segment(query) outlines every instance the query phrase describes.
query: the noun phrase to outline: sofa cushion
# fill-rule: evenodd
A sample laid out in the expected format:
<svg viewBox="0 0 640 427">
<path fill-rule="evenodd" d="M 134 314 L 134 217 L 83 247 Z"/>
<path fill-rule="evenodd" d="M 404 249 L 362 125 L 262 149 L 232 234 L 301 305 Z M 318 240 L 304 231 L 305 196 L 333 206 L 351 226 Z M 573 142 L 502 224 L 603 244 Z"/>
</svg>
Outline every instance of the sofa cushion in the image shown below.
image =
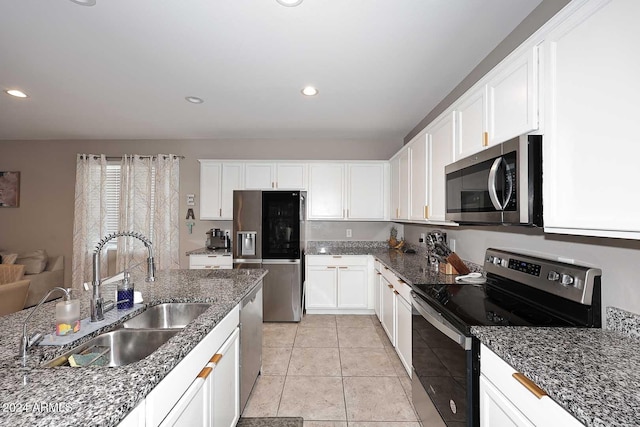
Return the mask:
<svg viewBox="0 0 640 427">
<path fill-rule="evenodd" d="M 1 263 L 4 264 L 15 264 L 15 262 L 19 254 L 6 252 L 1 250 L 0 255 Z"/>
<path fill-rule="evenodd" d="M 25 265 L 25 274 L 38 274 L 44 271 L 47 265 L 48 255 L 44 249 L 40 249 L 26 254 L 19 254 L 16 260 L 16 264 L 20 264 Z"/>
</svg>

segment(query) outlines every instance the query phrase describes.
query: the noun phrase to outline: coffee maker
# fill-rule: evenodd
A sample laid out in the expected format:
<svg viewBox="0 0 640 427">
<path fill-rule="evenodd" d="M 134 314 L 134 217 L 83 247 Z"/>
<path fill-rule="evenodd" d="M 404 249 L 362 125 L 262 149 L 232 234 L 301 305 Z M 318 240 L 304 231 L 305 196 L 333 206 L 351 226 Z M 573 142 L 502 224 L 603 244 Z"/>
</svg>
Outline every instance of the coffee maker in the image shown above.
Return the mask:
<svg viewBox="0 0 640 427">
<path fill-rule="evenodd" d="M 210 229 L 207 233 L 206 247 L 209 249 L 221 249 L 230 250 L 230 239 L 229 235 L 225 233 L 220 229 Z"/>
</svg>

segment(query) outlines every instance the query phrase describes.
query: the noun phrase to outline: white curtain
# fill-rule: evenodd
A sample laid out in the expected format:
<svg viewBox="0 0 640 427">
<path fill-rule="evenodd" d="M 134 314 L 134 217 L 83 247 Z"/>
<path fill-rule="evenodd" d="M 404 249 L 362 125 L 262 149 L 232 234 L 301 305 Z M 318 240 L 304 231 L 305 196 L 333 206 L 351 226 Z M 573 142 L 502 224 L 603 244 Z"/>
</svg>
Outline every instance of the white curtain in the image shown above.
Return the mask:
<svg viewBox="0 0 640 427">
<path fill-rule="evenodd" d="M 106 233 L 107 203 L 106 183 L 107 175 L 107 162 L 104 155 L 78 154 L 76 164 L 76 176 L 73 237 L 72 276 L 72 288 L 81 289 L 84 282 L 92 282 L 92 256 L 96 244 Z M 106 254 L 102 252 L 101 265 L 106 272 Z"/>
<path fill-rule="evenodd" d="M 119 230 L 141 233 L 152 241 L 156 266 L 158 270 L 163 269 L 180 268 L 179 259 L 179 223 L 178 219 L 179 187 L 179 157 L 172 155 L 159 155 L 154 157 L 135 155 L 124 155 L 121 164 L 121 188 L 119 218 Z M 132 269 L 146 270 L 147 250 L 141 242 L 129 237 L 119 238 L 117 249 L 117 270 Z"/>
</svg>

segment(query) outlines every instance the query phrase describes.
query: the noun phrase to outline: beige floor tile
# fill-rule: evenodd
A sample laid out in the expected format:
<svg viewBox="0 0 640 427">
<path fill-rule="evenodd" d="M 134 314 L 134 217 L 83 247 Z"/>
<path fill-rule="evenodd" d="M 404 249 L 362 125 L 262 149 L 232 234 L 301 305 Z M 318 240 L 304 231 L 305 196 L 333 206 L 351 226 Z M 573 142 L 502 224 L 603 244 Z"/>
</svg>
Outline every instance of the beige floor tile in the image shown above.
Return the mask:
<svg viewBox="0 0 640 427">
<path fill-rule="evenodd" d="M 336 328 L 336 315 L 305 315 L 299 324 L 299 328 L 315 327 Z"/>
<path fill-rule="evenodd" d="M 347 427 L 347 422 L 345 421 L 312 421 L 304 420 L 303 425 L 303 427 Z"/>
<path fill-rule="evenodd" d="M 338 315 L 336 317 L 337 327 L 373 327 L 374 325 L 369 315 Z"/>
<path fill-rule="evenodd" d="M 417 419 L 410 403 L 405 394 L 398 378 L 394 377 L 345 377 L 343 379 L 348 421 L 410 421 L 415 422 Z"/>
<path fill-rule="evenodd" d="M 392 365 L 386 352 L 383 348 L 374 349 L 368 348 L 340 348 L 340 358 L 343 376 L 395 376 L 397 375 Z"/>
<path fill-rule="evenodd" d="M 412 382 L 411 378 L 407 375 L 403 375 L 398 377 L 404 390 L 406 395 L 410 402 L 412 402 Z"/>
<path fill-rule="evenodd" d="M 245 417 L 273 417 L 277 416 L 278 409 L 285 381 L 285 376 L 268 376 L 260 375 L 256 383 L 245 408 L 242 414 Z"/>
<path fill-rule="evenodd" d="M 404 376 L 408 377 L 408 373 L 405 368 L 397 354 L 396 349 L 391 347 L 385 347 L 385 350 L 395 371 L 397 376 Z"/>
<path fill-rule="evenodd" d="M 380 340 L 385 347 L 393 348 L 392 344 L 383 328 L 381 327 L 379 328 L 375 328 L 377 334 Z"/>
<path fill-rule="evenodd" d="M 308 348 L 294 347 L 287 375 L 290 376 L 326 376 L 324 377 L 335 376 L 340 377 L 341 373 L 340 354 L 338 348 Z"/>
<path fill-rule="evenodd" d="M 262 369 L 261 371 L 262 375 L 286 375 L 290 360 L 292 351 L 292 348 L 284 348 L 276 347 L 272 348 L 268 347 L 263 347 L 262 358 Z"/>
<path fill-rule="evenodd" d="M 421 427 L 419 422 L 349 422 L 347 427 Z M 306 426 L 306 422 L 304 425 Z"/>
<path fill-rule="evenodd" d="M 295 339 L 296 333 L 298 327 L 297 324 L 285 323 L 263 323 L 263 346 L 272 348 L 277 347 L 292 347 Z"/>
<path fill-rule="evenodd" d="M 338 347 L 338 342 L 336 329 L 332 328 L 300 328 L 297 333 L 295 340 L 294 347 L 302 347 L 325 348 Z"/>
<path fill-rule="evenodd" d="M 295 416 L 310 420 L 330 420 L 339 421 L 346 420 L 345 404 L 342 381 L 341 377 L 305 377 L 287 376 L 282 396 L 282 400 L 278 412 L 278 416 Z"/>
<path fill-rule="evenodd" d="M 383 348 L 383 345 L 374 328 L 338 327 L 338 339 L 341 348 Z"/>
</svg>

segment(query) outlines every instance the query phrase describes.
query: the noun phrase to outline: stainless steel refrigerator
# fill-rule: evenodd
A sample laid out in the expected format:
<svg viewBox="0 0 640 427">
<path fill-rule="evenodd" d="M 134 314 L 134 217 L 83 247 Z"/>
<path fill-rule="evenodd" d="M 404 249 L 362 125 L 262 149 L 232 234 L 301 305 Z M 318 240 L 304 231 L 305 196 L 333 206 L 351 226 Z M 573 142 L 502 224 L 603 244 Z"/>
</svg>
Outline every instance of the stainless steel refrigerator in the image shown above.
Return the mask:
<svg viewBox="0 0 640 427">
<path fill-rule="evenodd" d="M 306 191 L 248 191 L 234 191 L 233 202 L 233 241 L 234 268 L 264 268 L 270 270 L 263 282 L 263 310 L 264 322 L 300 322 L 302 313 L 303 253 L 305 242 L 305 211 Z"/>
</svg>

